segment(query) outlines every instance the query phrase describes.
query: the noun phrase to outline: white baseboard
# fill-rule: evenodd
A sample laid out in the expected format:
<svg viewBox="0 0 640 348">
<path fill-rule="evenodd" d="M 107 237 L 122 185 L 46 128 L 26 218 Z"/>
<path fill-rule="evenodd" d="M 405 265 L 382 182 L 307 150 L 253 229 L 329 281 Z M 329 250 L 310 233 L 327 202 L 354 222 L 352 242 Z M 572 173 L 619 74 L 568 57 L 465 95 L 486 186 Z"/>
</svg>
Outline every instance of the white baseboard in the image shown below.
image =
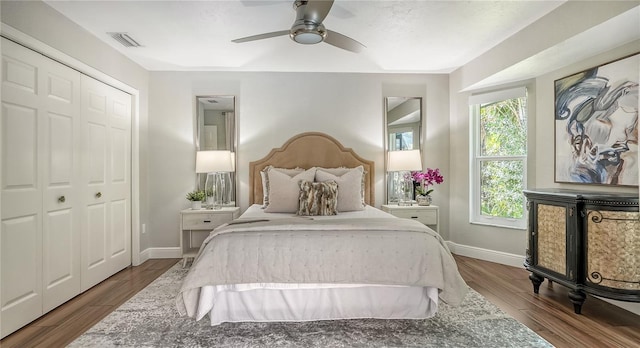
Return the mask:
<svg viewBox="0 0 640 348">
<path fill-rule="evenodd" d="M 148 248 L 141 252 L 140 255 L 141 263 L 149 259 L 177 258 L 182 258 L 182 252 L 180 247 L 158 247 L 154 248 Z"/>
<path fill-rule="evenodd" d="M 523 263 L 525 259 L 525 256 L 497 251 L 459 244 L 450 241 L 446 241 L 452 253 L 460 255 L 502 264 L 519 268 L 523 268 Z"/>
<path fill-rule="evenodd" d="M 141 252 L 140 251 L 139 260 L 139 264 L 141 264 L 150 259 L 150 249 L 148 248 Z"/>
</svg>

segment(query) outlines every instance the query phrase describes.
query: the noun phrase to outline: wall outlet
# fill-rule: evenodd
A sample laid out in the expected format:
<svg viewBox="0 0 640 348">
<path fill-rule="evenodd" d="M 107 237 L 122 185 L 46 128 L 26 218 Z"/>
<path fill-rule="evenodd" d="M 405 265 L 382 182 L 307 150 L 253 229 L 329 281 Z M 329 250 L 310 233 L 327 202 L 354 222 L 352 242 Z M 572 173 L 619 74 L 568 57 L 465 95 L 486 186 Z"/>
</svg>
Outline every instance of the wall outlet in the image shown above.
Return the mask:
<svg viewBox="0 0 640 348">
<path fill-rule="evenodd" d="M 141 227 L 141 233 L 144 234 L 146 233 L 146 224 L 143 223 Z"/>
</svg>

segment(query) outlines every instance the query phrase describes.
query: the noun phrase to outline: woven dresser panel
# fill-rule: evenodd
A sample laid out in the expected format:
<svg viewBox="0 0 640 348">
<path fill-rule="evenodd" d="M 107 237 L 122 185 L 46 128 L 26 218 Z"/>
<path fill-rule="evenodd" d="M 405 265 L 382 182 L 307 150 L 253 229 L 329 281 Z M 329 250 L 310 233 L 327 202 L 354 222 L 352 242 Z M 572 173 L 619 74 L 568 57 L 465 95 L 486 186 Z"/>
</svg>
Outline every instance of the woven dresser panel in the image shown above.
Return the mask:
<svg viewBox="0 0 640 348">
<path fill-rule="evenodd" d="M 593 283 L 612 288 L 630 290 L 640 290 L 640 212 L 604 211 L 587 210 L 587 279 Z"/>
<path fill-rule="evenodd" d="M 566 207 L 538 204 L 537 207 L 537 225 L 538 243 L 537 249 L 538 255 L 538 265 L 566 276 Z"/>
</svg>

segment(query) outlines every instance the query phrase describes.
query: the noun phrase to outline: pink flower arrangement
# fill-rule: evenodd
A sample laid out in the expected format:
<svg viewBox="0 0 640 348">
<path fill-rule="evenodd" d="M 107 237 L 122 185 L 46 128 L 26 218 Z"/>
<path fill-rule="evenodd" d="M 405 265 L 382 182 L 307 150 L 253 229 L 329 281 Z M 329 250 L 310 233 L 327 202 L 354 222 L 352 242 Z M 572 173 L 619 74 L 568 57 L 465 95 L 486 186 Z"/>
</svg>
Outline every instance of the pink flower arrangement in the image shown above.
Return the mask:
<svg viewBox="0 0 640 348">
<path fill-rule="evenodd" d="M 440 184 L 444 181 L 443 177 L 440 173 L 438 168 L 434 169 L 428 168 L 425 172 L 416 172 L 418 171 L 411 172 L 411 177 L 413 181 L 418 183 L 421 185 L 416 186 L 416 193 L 420 195 L 429 195 L 434 190 L 429 188 L 429 186 L 433 186 L 435 184 Z"/>
</svg>

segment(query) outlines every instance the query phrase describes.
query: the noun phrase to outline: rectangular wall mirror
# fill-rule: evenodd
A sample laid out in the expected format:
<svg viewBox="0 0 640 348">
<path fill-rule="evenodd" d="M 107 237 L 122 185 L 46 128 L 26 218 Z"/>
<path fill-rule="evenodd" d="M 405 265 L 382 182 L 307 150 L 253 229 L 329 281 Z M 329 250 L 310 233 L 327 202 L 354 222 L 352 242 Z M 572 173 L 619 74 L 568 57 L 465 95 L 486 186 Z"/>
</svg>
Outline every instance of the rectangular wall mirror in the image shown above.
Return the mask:
<svg viewBox="0 0 640 348">
<path fill-rule="evenodd" d="M 422 131 L 422 97 L 385 97 L 385 168 L 387 188 L 386 193 L 386 202 L 389 204 L 398 204 L 401 194 L 401 188 L 399 185 L 401 172 L 392 172 L 388 171 L 389 167 L 389 151 L 420 150 L 422 141 L 421 137 Z"/>
<path fill-rule="evenodd" d="M 236 206 L 236 177 L 235 173 L 236 153 L 236 140 L 235 96 L 196 96 L 196 128 L 195 137 L 196 151 L 229 151 L 232 163 L 232 168 L 225 166 L 216 178 L 212 178 L 211 174 L 203 173 L 197 173 L 198 187 L 202 189 L 206 186 L 216 184 L 209 181 L 214 180 L 224 180 L 220 194 L 220 200 L 219 205 L 226 206 Z M 206 192 L 212 197 L 211 186 L 208 186 Z M 208 204 L 212 204 L 211 197 Z"/>
</svg>

